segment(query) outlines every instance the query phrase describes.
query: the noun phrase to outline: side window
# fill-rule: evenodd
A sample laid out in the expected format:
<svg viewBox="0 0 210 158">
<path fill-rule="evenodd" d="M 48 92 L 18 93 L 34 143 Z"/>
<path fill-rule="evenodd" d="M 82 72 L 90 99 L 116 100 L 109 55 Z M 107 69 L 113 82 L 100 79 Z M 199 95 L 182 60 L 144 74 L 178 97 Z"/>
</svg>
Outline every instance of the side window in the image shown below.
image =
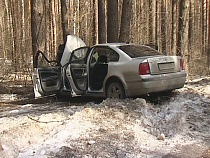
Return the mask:
<svg viewBox="0 0 210 158">
<path fill-rule="evenodd" d="M 97 53 L 96 49 L 94 49 L 94 52 L 91 57 L 90 64 L 95 64 L 98 58 L 98 51 Z"/>
<path fill-rule="evenodd" d="M 71 56 L 70 61 L 71 63 L 86 64 L 86 59 L 89 48 L 87 47 L 85 48 L 80 48 L 74 51 L 73 52 Z"/>
<path fill-rule="evenodd" d="M 119 61 L 119 54 L 112 50 L 110 50 L 109 61 L 111 62 L 115 62 Z"/>
<path fill-rule="evenodd" d="M 92 55 L 90 63 L 92 64 L 96 62 L 97 61 L 98 61 L 99 56 L 106 56 L 107 58 L 107 62 L 115 62 L 119 61 L 119 54 L 117 53 L 113 50 L 109 48 L 105 47 L 97 47 L 94 49 L 94 53 Z"/>
</svg>

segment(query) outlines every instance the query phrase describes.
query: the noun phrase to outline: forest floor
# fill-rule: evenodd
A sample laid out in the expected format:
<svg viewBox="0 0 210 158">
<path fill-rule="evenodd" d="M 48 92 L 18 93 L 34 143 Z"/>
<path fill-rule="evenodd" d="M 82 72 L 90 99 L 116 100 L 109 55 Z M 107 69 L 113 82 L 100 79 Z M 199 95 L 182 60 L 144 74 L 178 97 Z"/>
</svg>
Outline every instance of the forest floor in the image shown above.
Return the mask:
<svg viewBox="0 0 210 158">
<path fill-rule="evenodd" d="M 123 158 L 179 158 L 210 158 L 210 76 L 204 78 L 188 81 L 184 87 L 169 94 L 164 93 L 136 98 L 121 100 L 93 98 L 80 97 L 74 98 L 57 98 L 54 96 L 38 99 L 33 99 L 33 89 L 30 83 L 25 86 L 20 82 L 8 82 L 2 81 L 0 84 L 0 157 L 21 158 L 52 158 L 50 157 L 65 158 L 73 157 L 76 158 L 110 157 Z"/>
</svg>

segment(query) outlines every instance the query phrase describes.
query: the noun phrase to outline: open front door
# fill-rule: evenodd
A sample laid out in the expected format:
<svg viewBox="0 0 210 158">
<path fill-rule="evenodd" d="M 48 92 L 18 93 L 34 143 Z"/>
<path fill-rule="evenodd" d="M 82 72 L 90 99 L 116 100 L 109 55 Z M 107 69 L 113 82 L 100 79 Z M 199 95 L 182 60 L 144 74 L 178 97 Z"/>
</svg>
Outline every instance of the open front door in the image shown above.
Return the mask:
<svg viewBox="0 0 210 158">
<path fill-rule="evenodd" d="M 87 59 L 86 58 L 89 48 L 85 47 L 84 49 L 85 44 L 80 38 L 73 35 L 68 35 L 64 50 L 61 54 L 61 59 L 58 59 L 61 61 L 49 61 L 41 51 L 38 51 L 34 61 L 35 62 L 34 67 L 33 77 L 34 89 L 35 97 L 38 97 L 51 94 L 54 94 L 63 89 L 65 90 L 65 77 L 67 77 L 70 83 L 71 88 L 75 94 L 80 94 L 84 91 L 86 90 L 87 79 L 86 66 Z M 38 65 L 40 56 L 44 59 L 47 64 L 43 65 Z M 68 63 L 72 63 L 72 65 L 66 67 L 70 64 Z M 69 67 L 69 72 L 68 74 L 68 69 Z M 63 69 L 66 68 L 67 67 L 67 69 Z M 73 57 L 72 55 L 73 52 Z M 71 61 L 70 59 L 71 56 Z"/>
<path fill-rule="evenodd" d="M 69 79 L 71 86 L 72 90 L 74 91 L 75 95 L 79 95 L 84 93 L 87 89 L 87 81 L 88 77 L 87 66 L 87 59 L 89 52 L 89 47 L 81 47 L 83 48 L 79 48 L 73 51 L 70 58 L 70 63 L 67 69 L 67 76 L 71 79 Z"/>
<path fill-rule="evenodd" d="M 57 63 L 56 61 L 49 61 L 41 51 L 38 51 L 35 57 L 35 66 L 33 74 L 33 82 L 34 88 L 35 98 L 45 96 L 52 94 L 55 94 L 60 90 L 61 86 L 61 68 Z M 46 63 L 42 65 L 39 65 L 41 60 L 42 62 L 40 63 Z"/>
</svg>

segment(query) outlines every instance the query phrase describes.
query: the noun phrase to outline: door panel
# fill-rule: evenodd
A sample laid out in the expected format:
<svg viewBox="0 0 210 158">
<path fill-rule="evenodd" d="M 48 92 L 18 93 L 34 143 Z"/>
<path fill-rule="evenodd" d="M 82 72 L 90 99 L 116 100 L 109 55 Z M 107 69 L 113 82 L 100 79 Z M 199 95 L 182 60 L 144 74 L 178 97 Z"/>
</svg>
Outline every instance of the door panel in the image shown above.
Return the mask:
<svg viewBox="0 0 210 158">
<path fill-rule="evenodd" d="M 57 93 L 60 89 L 62 84 L 61 79 L 61 66 L 56 66 L 58 65 L 56 61 L 49 61 L 44 54 L 40 51 L 38 51 L 35 57 L 35 62 L 34 60 L 35 65 L 34 66 L 33 79 L 34 93 L 36 98 L 48 95 Z M 42 63 L 45 62 L 45 64 Z"/>
<path fill-rule="evenodd" d="M 60 67 L 49 67 L 45 68 L 38 68 L 38 70 L 41 86 L 44 92 L 51 92 L 60 90 L 61 84 L 61 78 Z"/>
<path fill-rule="evenodd" d="M 70 72 L 70 81 L 72 88 L 76 94 L 83 94 L 87 89 L 87 77 L 88 79 L 87 72 L 87 59 L 89 52 L 89 47 L 84 47 L 77 49 L 73 51 L 71 55 L 69 67 L 66 69 L 70 70 L 66 73 Z M 68 77 L 68 74 L 67 75 Z"/>
<path fill-rule="evenodd" d="M 71 71 L 74 82 L 76 86 L 79 90 L 84 91 L 87 89 L 87 68 L 86 64 L 71 64 Z"/>
</svg>

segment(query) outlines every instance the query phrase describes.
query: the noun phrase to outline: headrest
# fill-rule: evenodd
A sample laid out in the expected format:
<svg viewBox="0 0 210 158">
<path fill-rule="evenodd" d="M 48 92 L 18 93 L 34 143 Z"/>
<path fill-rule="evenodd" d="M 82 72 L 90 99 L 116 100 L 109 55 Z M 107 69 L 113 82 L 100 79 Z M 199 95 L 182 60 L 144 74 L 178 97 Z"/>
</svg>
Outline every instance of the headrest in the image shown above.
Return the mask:
<svg viewBox="0 0 210 158">
<path fill-rule="evenodd" d="M 98 62 L 101 63 L 107 63 L 107 57 L 105 56 L 99 56 L 98 58 Z"/>
</svg>

